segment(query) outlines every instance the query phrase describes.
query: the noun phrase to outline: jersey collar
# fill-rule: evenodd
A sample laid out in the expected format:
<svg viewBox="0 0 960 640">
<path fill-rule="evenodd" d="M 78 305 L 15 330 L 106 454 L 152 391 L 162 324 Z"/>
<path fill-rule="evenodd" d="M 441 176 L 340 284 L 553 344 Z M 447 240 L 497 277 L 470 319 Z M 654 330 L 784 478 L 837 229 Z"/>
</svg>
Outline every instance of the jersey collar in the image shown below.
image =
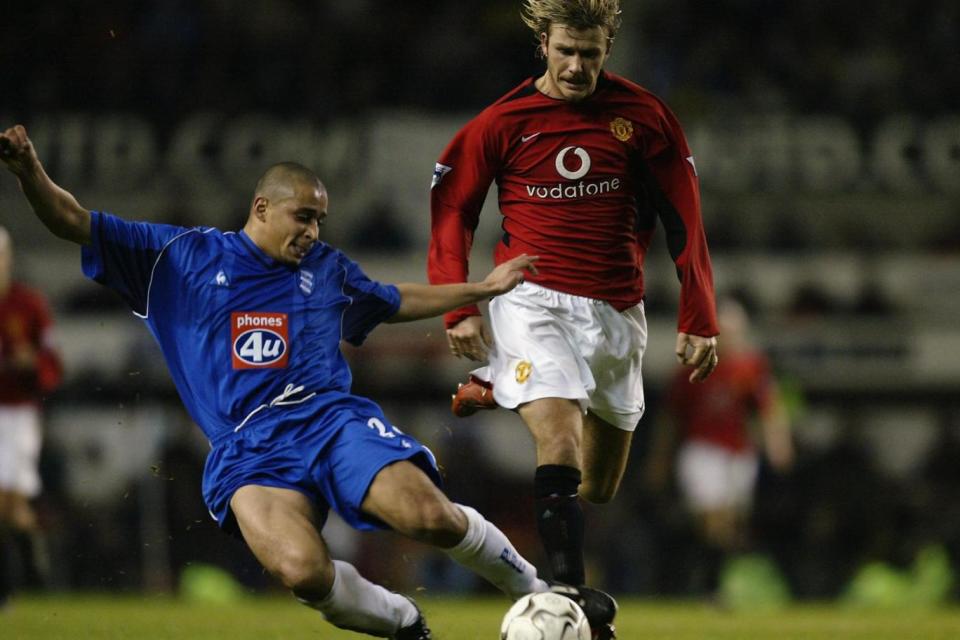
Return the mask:
<svg viewBox="0 0 960 640">
<path fill-rule="evenodd" d="M 283 263 L 273 258 L 267 254 L 241 229 L 237 235 L 249 255 L 268 268 L 275 268 L 281 266 L 288 266 Z"/>
</svg>

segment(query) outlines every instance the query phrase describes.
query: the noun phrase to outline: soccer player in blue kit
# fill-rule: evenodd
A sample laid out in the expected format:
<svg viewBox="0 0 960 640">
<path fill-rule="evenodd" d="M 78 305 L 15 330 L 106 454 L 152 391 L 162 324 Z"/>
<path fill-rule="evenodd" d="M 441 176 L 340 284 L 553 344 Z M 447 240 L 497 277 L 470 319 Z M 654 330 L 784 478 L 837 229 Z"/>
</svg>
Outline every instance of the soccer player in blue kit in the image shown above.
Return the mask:
<svg viewBox="0 0 960 640">
<path fill-rule="evenodd" d="M 375 636 L 408 640 L 430 639 L 431 633 L 414 601 L 365 580 L 350 564 L 331 558 L 320 532 L 330 507 L 358 530 L 386 528 L 441 549 L 515 599 L 526 593 L 550 589 L 531 564 L 519 555 L 503 533 L 472 508 L 452 503 L 440 490 L 436 462 L 428 449 L 392 425 L 374 402 L 350 393 L 351 374 L 339 348 L 341 339 L 359 345 L 377 324 L 430 317 L 513 289 L 528 271 L 535 274 L 535 257 L 519 256 L 498 266 L 482 282 L 442 285 L 408 284 L 390 285 L 372 281 L 346 256 L 317 238 L 327 215 L 328 193 L 316 175 L 301 165 L 286 162 L 270 167 L 257 183 L 248 220 L 240 233 L 128 221 L 86 208 L 47 176 L 22 125 L 0 134 L 0 158 L 15 175 L 35 214 L 57 236 L 81 245 L 83 273 L 118 292 L 156 337 L 184 405 L 212 444 L 204 472 L 203 495 L 211 513 L 224 530 L 241 535 L 260 562 L 302 601 L 337 626 Z"/>
</svg>

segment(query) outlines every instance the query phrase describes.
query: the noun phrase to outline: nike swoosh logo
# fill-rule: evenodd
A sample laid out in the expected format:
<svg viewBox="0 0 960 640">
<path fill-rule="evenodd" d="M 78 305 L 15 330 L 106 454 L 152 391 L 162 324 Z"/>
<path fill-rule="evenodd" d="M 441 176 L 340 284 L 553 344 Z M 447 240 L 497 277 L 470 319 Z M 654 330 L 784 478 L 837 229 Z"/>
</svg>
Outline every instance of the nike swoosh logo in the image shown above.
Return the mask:
<svg viewBox="0 0 960 640">
<path fill-rule="evenodd" d="M 524 143 L 540 135 L 541 132 L 537 132 L 532 134 L 522 136 L 521 138 L 521 142 Z"/>
</svg>

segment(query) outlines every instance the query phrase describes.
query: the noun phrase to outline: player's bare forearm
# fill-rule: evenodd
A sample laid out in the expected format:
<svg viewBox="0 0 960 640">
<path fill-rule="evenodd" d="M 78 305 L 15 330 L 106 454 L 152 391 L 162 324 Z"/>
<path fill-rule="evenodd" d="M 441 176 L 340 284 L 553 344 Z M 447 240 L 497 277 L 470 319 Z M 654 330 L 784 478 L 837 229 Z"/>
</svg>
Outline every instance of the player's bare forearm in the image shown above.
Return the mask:
<svg viewBox="0 0 960 640">
<path fill-rule="evenodd" d="M 431 285 L 411 283 L 402 283 L 397 285 L 401 298 L 401 303 L 397 313 L 387 321 L 391 323 L 412 321 L 437 316 L 457 308 L 477 302 L 494 294 L 488 293 L 489 289 L 481 283 L 467 283 L 436 285 Z"/>
<path fill-rule="evenodd" d="M 509 291 L 522 282 L 525 271 L 536 273 L 534 263 L 538 258 L 522 255 L 498 265 L 482 282 L 433 285 L 413 283 L 404 283 L 396 285 L 402 298 L 399 309 L 387 322 L 406 322 L 440 315 L 444 313 Z"/>
<path fill-rule="evenodd" d="M 36 215 L 53 234 L 63 239 L 80 244 L 90 243 L 91 227 L 91 216 L 90 211 L 82 207 L 71 193 L 58 186 L 47 176 L 42 167 L 37 165 L 38 174 L 26 177 L 18 176 L 21 187 Z"/>
<path fill-rule="evenodd" d="M 6 130 L 0 136 L 0 158 L 11 172 L 17 177 L 22 190 L 35 213 L 44 225 L 56 236 L 80 244 L 86 244 L 90 242 L 91 215 L 89 211 L 81 206 L 72 194 L 55 184 L 46 173 L 23 127 L 19 125 Z"/>
</svg>

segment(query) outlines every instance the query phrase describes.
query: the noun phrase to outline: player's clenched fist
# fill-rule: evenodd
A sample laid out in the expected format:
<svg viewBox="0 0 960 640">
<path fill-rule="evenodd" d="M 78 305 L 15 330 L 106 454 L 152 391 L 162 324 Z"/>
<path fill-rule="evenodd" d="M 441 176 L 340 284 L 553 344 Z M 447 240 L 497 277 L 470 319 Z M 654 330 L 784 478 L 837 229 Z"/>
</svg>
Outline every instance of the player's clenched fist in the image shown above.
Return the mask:
<svg viewBox="0 0 960 640">
<path fill-rule="evenodd" d="M 6 164 L 7 168 L 15 174 L 20 175 L 33 166 L 36 161 L 36 156 L 31 142 L 27 135 L 25 128 L 21 125 L 16 125 L 4 131 L 0 138 L 0 158 Z"/>
</svg>

